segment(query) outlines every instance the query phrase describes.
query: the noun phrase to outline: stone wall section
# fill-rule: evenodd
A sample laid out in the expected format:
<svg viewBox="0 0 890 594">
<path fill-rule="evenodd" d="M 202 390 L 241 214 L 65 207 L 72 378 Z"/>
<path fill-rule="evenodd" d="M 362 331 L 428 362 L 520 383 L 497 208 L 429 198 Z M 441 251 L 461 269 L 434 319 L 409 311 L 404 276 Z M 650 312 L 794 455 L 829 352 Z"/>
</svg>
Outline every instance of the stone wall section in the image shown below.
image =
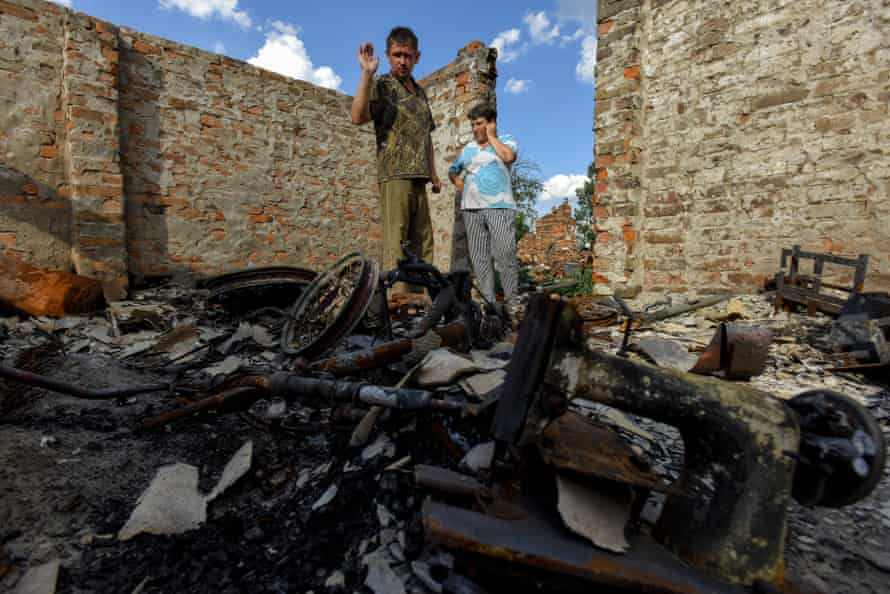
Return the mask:
<svg viewBox="0 0 890 594">
<path fill-rule="evenodd" d="M 0 249 L 38 266 L 66 269 L 70 267 L 71 236 L 69 195 L 65 165 L 61 157 L 65 134 L 65 122 L 60 100 L 60 82 L 62 78 L 65 10 L 53 4 L 20 0 L 13 2 L 0 0 Z"/>
<path fill-rule="evenodd" d="M 698 1 L 599 0 L 599 61 L 597 67 L 596 149 L 597 265 L 613 283 L 642 286 L 646 291 L 696 289 L 702 292 L 753 290 L 777 270 L 781 248 L 800 243 L 806 250 L 856 256 L 861 252 L 872 255 L 865 289 L 890 289 L 890 141 L 890 35 L 886 2 L 875 0 L 834 1 L 830 0 L 761 0 L 739 5 Z"/>
<path fill-rule="evenodd" d="M 127 29 L 121 29 L 121 72 L 122 154 L 128 198 L 127 220 L 132 274 L 150 276 L 178 273 L 207 274 L 253 266 L 283 264 L 322 269 L 344 254 L 358 250 L 377 259 L 381 240 L 372 129 L 352 125 L 349 115 L 351 96 L 295 80 L 227 58 Z"/>
<path fill-rule="evenodd" d="M 458 51 L 456 60 L 419 81 L 428 94 L 434 119 L 437 127 L 432 136 L 436 154 L 436 170 L 443 183 L 441 194 L 429 194 L 435 241 L 435 265 L 443 270 L 456 269 L 470 270 L 465 230 L 459 214 L 459 196 L 447 176 L 447 168 L 459 154 L 465 144 L 472 140 L 471 128 L 467 115 L 472 106 L 484 101 L 496 106 L 497 50 L 486 47 L 479 41 L 473 41 Z"/>
<path fill-rule="evenodd" d="M 120 134 L 118 110 L 118 30 L 113 26 L 83 14 L 68 12 L 66 16 L 60 102 L 66 130 L 61 156 L 65 165 L 72 220 L 71 259 L 77 274 L 103 279 L 106 284 L 106 295 L 119 297 L 125 294 L 128 283 L 128 266 L 124 212 L 124 190 L 120 159 Z"/>
<path fill-rule="evenodd" d="M 593 203 L 596 239 L 595 248 L 594 273 L 599 280 L 620 286 L 635 283 L 639 274 L 637 241 L 641 218 L 641 168 L 642 148 L 639 141 L 644 118 L 640 70 L 640 25 L 642 0 L 600 0 L 598 7 L 598 34 L 595 106 L 595 161 L 596 180 Z"/>
</svg>

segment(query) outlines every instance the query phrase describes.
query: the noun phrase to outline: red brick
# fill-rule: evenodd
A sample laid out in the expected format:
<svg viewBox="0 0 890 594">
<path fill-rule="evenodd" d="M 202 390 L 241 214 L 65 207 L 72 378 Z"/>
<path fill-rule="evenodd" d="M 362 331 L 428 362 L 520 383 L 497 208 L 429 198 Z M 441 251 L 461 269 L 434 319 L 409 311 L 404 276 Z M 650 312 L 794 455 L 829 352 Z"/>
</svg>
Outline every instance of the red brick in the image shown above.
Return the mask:
<svg viewBox="0 0 890 594">
<path fill-rule="evenodd" d="M 634 65 L 629 67 L 625 68 L 624 73 L 624 78 L 633 80 L 639 78 L 640 74 L 640 69 L 639 65 Z"/>
<path fill-rule="evenodd" d="M 30 9 L 0 1 L 0 13 L 6 14 L 34 22 L 38 20 L 37 13 Z"/>
<path fill-rule="evenodd" d="M 58 147 L 55 145 L 42 145 L 40 153 L 42 157 L 47 158 L 54 158 L 58 156 Z"/>
<path fill-rule="evenodd" d="M 119 55 L 117 51 L 107 47 L 102 49 L 102 53 L 106 60 L 112 63 L 118 63 Z"/>
<path fill-rule="evenodd" d="M 741 286 L 762 286 L 764 281 L 763 276 L 746 273 L 729 273 L 726 278 L 731 284 Z"/>
<path fill-rule="evenodd" d="M 209 114 L 202 114 L 200 118 L 201 125 L 207 128 L 218 128 L 222 126 L 220 120 L 216 117 Z"/>
<path fill-rule="evenodd" d="M 634 242 L 637 238 L 637 232 L 631 228 L 627 226 L 622 228 L 622 237 L 624 241 L 629 242 Z"/>
<path fill-rule="evenodd" d="M 682 235 L 677 233 L 667 233 L 663 232 L 649 231 L 644 236 L 645 241 L 650 244 L 662 244 L 683 243 L 684 239 Z"/>
<path fill-rule="evenodd" d="M 598 283 L 603 283 L 607 284 L 610 282 L 608 278 L 598 273 L 594 272 L 593 274 L 592 272 L 592 278 L 593 282 Z"/>
<path fill-rule="evenodd" d="M 91 237 L 80 234 L 77 243 L 78 247 L 87 248 L 92 247 L 115 248 L 119 248 L 123 247 L 123 243 L 120 239 L 105 237 Z"/>
<path fill-rule="evenodd" d="M 614 156 L 609 155 L 596 156 L 595 164 L 596 168 L 600 169 L 605 168 L 611 165 L 614 161 Z"/>
<path fill-rule="evenodd" d="M 84 108 L 82 107 L 76 106 L 71 108 L 71 117 L 101 122 L 104 121 L 106 114 L 101 112 Z"/>
<path fill-rule="evenodd" d="M 598 29 L 598 36 L 602 37 L 608 33 L 613 29 L 615 25 L 615 21 L 610 20 L 599 24 Z"/>
<path fill-rule="evenodd" d="M 133 43 L 133 49 L 137 52 L 144 54 L 155 55 L 160 55 L 161 51 L 157 47 L 147 43 L 140 40 L 138 40 Z"/>
<path fill-rule="evenodd" d="M 102 186 L 82 184 L 80 185 L 74 185 L 73 188 L 75 195 L 88 196 L 100 196 L 110 198 L 123 198 L 123 189 L 119 186 Z"/>
</svg>

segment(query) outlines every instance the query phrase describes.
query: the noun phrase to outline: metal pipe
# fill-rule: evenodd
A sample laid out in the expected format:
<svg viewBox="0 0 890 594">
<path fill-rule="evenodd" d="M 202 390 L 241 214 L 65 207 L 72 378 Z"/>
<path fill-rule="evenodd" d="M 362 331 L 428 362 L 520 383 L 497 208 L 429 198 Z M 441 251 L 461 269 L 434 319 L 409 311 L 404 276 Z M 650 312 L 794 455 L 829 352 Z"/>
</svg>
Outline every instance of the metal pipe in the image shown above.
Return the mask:
<svg viewBox="0 0 890 594">
<path fill-rule="evenodd" d="M 359 371 L 378 368 L 398 361 L 419 347 L 413 339 L 405 338 L 362 350 L 344 354 L 314 362 L 308 367 L 314 371 L 322 371 L 337 375 L 347 375 Z M 463 322 L 457 321 L 440 328 L 431 329 L 442 340 L 439 346 L 452 347 L 462 346 L 468 342 L 468 334 L 466 326 Z"/>
<path fill-rule="evenodd" d="M 0 378 L 80 398 L 96 400 L 119 398 L 153 392 L 167 391 L 171 388 L 171 384 L 165 383 L 148 384 L 111 388 L 87 388 L 80 385 L 51 378 L 16 368 L 0 365 Z"/>
<path fill-rule="evenodd" d="M 404 410 L 431 410 L 453 413 L 473 413 L 476 406 L 434 398 L 432 392 L 421 390 L 385 387 L 355 382 L 310 378 L 287 372 L 277 372 L 269 375 L 254 374 L 235 377 L 218 387 L 216 393 L 179 409 L 144 419 L 141 424 L 147 428 L 154 428 L 199 412 L 215 409 L 235 410 L 248 408 L 252 403 L 268 394 L 276 394 L 285 398 L 313 397 L 331 401 L 344 401 Z"/>
</svg>

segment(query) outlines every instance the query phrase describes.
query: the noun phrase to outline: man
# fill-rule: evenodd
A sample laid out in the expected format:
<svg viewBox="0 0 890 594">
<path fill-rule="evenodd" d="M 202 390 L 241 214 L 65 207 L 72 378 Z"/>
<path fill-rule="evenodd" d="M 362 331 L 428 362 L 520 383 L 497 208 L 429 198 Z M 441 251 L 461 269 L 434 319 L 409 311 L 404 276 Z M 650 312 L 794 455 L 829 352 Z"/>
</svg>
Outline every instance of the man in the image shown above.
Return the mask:
<svg viewBox="0 0 890 594">
<path fill-rule="evenodd" d="M 359 46 L 358 59 L 361 69 L 359 86 L 351 107 L 352 122 L 358 126 L 373 120 L 376 135 L 379 191 L 381 200 L 383 236 L 383 270 L 393 269 L 401 255 L 401 240 L 410 240 L 413 251 L 429 263 L 433 258 L 433 238 L 428 200 L 425 187 L 431 181 L 434 194 L 440 191 L 441 183 L 436 173 L 431 133 L 435 126 L 425 93 L 411 75 L 420 57 L 417 36 L 407 27 L 394 27 L 386 39 L 386 55 L 390 65 L 390 73 L 375 77 L 379 62 L 370 41 Z"/>
<path fill-rule="evenodd" d="M 482 104 L 473 107 L 468 114 L 471 123 L 474 140 L 467 144 L 448 170 L 449 178 L 461 194 L 461 209 L 466 228 L 471 261 L 482 295 L 493 307 L 495 303 L 495 280 L 492 265 L 492 256 L 500 274 L 505 296 L 508 302 L 515 302 L 518 288 L 518 264 L 516 255 L 515 222 L 516 204 L 512 192 L 510 168 L 517 158 L 518 144 L 511 135 L 497 135 L 497 111 L 490 105 Z"/>
</svg>

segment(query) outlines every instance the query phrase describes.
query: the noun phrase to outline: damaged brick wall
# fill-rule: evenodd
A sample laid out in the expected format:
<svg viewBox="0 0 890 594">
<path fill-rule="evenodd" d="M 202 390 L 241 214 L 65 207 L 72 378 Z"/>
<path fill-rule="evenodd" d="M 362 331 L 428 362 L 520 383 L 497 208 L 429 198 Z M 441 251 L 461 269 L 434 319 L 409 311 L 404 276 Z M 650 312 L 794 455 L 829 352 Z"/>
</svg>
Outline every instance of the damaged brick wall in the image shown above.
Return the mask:
<svg viewBox="0 0 890 594">
<path fill-rule="evenodd" d="M 594 202 L 597 229 L 596 264 L 598 272 L 615 284 L 641 287 L 648 291 L 695 288 L 700 291 L 752 290 L 778 269 L 780 249 L 796 243 L 811 251 L 850 255 L 871 254 L 866 289 L 890 289 L 890 170 L 888 101 L 890 97 L 890 41 L 885 3 L 880 0 L 727 3 L 636 0 L 598 0 L 599 29 L 595 127 L 596 188 Z"/>
<path fill-rule="evenodd" d="M 245 63 L 111 24 L 38 0 L 0 0 L 0 151 L 0 250 L 9 250 L 38 266 L 75 270 L 126 287 L 127 279 L 180 274 L 212 274 L 252 265 L 291 264 L 319 269 L 353 249 L 378 257 L 381 236 L 372 127 L 353 127 L 349 118 L 350 96 L 271 73 Z M 438 127 L 434 138 L 439 172 L 443 177 L 473 98 L 494 96 L 494 53 L 476 42 L 461 50 L 456 61 L 425 79 Z M 453 192 L 433 196 L 438 264 L 449 268 L 454 214 Z"/>
<path fill-rule="evenodd" d="M 70 190 L 67 185 L 65 165 L 60 155 L 65 131 L 59 83 L 63 66 L 64 46 L 63 26 L 65 10 L 54 5 L 41 3 L 39 11 L 29 3 L 10 3 L 0 0 L 0 250 L 7 251 L 38 266 L 68 269 L 70 262 Z"/>
<path fill-rule="evenodd" d="M 358 250 L 377 257 L 381 234 L 379 225 L 372 130 L 353 126 L 349 119 L 350 96 L 288 78 L 234 60 L 124 28 L 120 29 L 122 156 L 128 203 L 127 222 L 131 269 L 134 275 L 160 275 L 174 272 L 211 273 L 254 265 L 290 264 L 320 269 L 347 252 Z"/>
<path fill-rule="evenodd" d="M 453 268 L 469 269 L 469 264 L 465 230 L 459 215 L 459 201 L 456 191 L 447 178 L 447 168 L 460 152 L 463 146 L 473 139 L 467 113 L 475 104 L 484 101 L 496 106 L 496 50 L 487 47 L 479 41 L 473 41 L 459 51 L 456 60 L 419 81 L 427 91 L 437 128 L 433 134 L 433 141 L 436 148 L 436 170 L 443 182 L 443 191 L 439 194 L 430 194 L 435 240 L 435 264 L 443 270 Z"/>
<path fill-rule="evenodd" d="M 569 203 L 565 202 L 535 222 L 535 230 L 525 235 L 517 245 L 518 257 L 521 264 L 532 267 L 532 271 L 537 275 L 545 273 L 557 278 L 565 276 L 566 264 L 576 264 L 581 267 L 585 266 L 591 253 L 580 249 L 577 234 L 577 226 Z"/>
</svg>

